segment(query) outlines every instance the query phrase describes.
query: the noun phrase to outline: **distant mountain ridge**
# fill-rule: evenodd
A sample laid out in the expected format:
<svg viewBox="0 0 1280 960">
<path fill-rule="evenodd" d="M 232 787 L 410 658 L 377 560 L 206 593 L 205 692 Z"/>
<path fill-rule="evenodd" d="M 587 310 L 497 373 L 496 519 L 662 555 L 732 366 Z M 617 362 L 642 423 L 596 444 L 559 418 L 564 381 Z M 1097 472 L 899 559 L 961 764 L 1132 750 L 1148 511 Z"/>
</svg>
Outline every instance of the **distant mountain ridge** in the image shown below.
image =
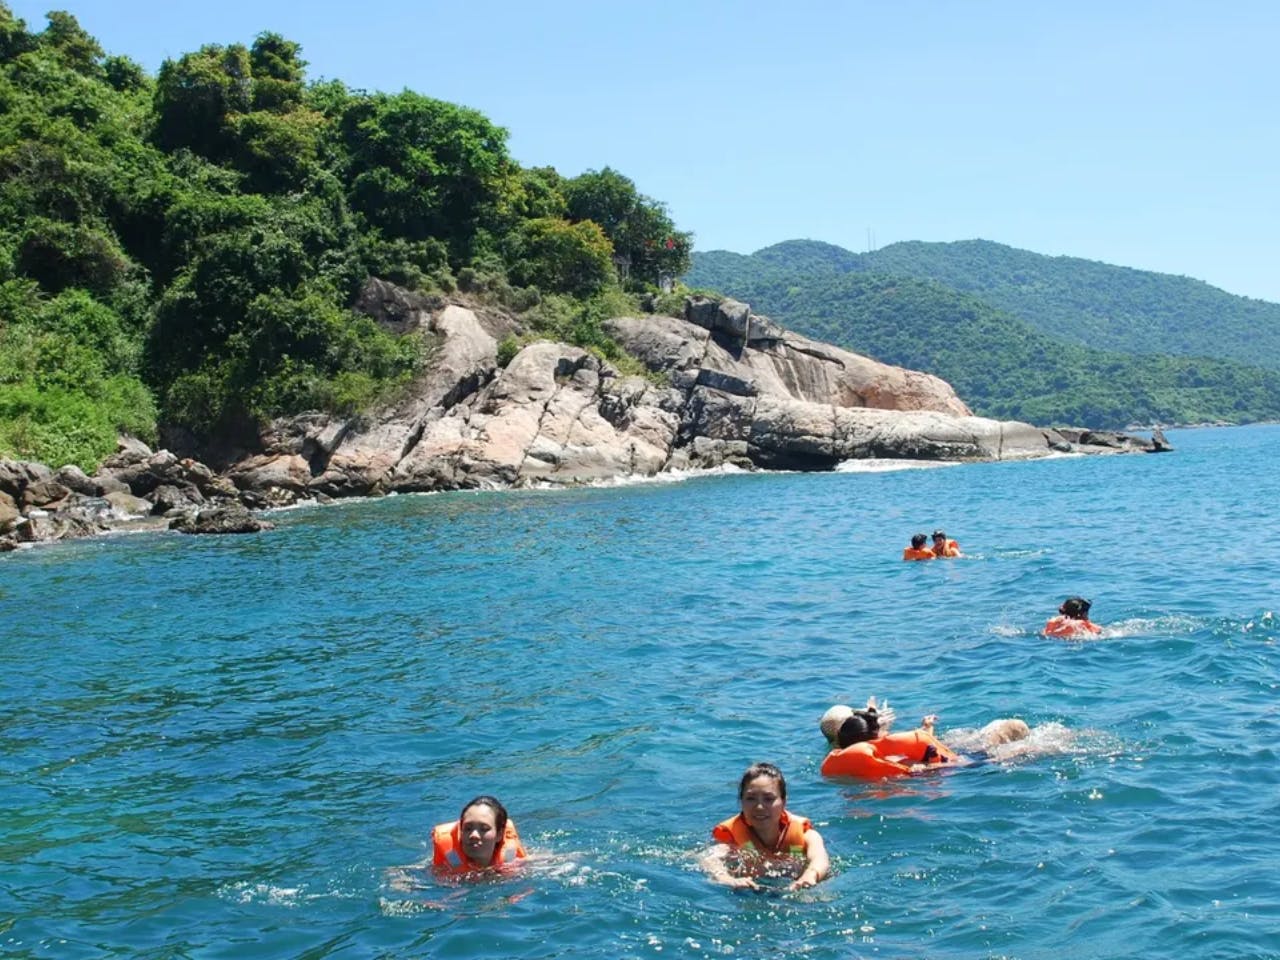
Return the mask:
<svg viewBox="0 0 1280 960">
<path fill-rule="evenodd" d="M 1047 256 L 984 240 L 938 243 L 908 241 L 860 254 L 818 241 L 791 240 L 758 251 L 752 259 L 792 273 L 875 273 L 932 280 L 958 292 L 971 293 L 994 307 L 1005 310 L 1054 338 L 1095 348 L 1130 353 L 1212 357 L 1280 370 L 1280 304 L 1233 295 L 1198 280 L 1065 256 Z"/>
<path fill-rule="evenodd" d="M 888 362 L 933 373 L 949 381 L 977 413 L 1041 423 L 1120 427 L 1135 423 L 1243 422 L 1280 417 L 1280 351 L 1265 345 L 1280 342 L 1280 305 L 1234 297 L 1198 281 L 1065 258 L 1050 258 L 979 240 L 955 244 L 898 244 L 864 255 L 814 241 L 787 241 L 748 255 L 719 251 L 695 254 L 687 282 L 747 300 L 755 309 L 800 332 Z M 1248 344 L 1252 365 L 1223 358 Z M 1208 315 L 1210 304 L 1215 322 L 1207 335 L 1195 318 Z"/>
</svg>

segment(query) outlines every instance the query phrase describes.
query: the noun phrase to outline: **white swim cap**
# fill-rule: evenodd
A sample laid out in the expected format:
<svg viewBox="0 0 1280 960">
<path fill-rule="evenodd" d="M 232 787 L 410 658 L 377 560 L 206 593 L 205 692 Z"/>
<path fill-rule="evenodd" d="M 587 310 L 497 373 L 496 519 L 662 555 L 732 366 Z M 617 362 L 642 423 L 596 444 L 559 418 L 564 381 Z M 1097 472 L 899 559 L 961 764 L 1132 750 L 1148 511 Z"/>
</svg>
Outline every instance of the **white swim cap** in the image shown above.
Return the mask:
<svg viewBox="0 0 1280 960">
<path fill-rule="evenodd" d="M 847 705 L 840 704 L 831 707 L 824 714 L 820 720 L 820 729 L 828 741 L 834 744 L 842 724 L 853 714 L 853 709 Z"/>
</svg>

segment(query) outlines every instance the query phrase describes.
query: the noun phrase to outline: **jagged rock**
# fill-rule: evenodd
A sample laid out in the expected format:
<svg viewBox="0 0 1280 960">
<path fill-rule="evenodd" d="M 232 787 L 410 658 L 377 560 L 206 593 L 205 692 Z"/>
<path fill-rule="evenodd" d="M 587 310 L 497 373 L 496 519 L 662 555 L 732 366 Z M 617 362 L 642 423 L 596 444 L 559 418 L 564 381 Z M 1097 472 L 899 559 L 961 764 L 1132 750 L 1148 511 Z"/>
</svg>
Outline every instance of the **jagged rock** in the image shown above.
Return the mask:
<svg viewBox="0 0 1280 960">
<path fill-rule="evenodd" d="M 450 415 L 451 409 L 464 401 L 471 402 L 497 373 L 497 342 L 471 310 L 452 303 L 429 322 L 428 330 L 441 338 L 430 368 L 416 383 L 412 395 L 368 421 L 353 425 L 338 441 L 308 488 L 332 496 L 388 492 L 399 489 L 416 489 L 418 468 L 399 469 L 399 465 L 430 435 L 436 432 L 434 424 Z"/>
<path fill-rule="evenodd" d="M 971 413 L 946 382 L 930 375 L 891 366 L 787 332 L 783 338 L 769 341 L 767 349 L 746 349 L 733 353 L 695 323 L 669 317 L 642 318 L 618 318 L 606 322 L 605 329 L 627 350 L 655 372 L 673 371 L 672 384 L 684 390 L 706 383 L 717 374 L 751 386 L 758 395 L 772 394 L 797 400 L 846 407 L 868 407 L 896 410 L 933 410 L 961 417 Z"/>
<path fill-rule="evenodd" d="M 39 508 L 32 508 L 15 526 L 14 533 L 18 541 L 30 543 L 89 537 L 105 532 L 108 528 L 106 522 L 97 518 L 46 511 Z"/>
<path fill-rule="evenodd" d="M 32 484 L 50 481 L 53 473 L 48 466 L 37 462 L 0 459 L 0 491 L 9 495 L 16 502 L 20 502 L 27 487 Z"/>
<path fill-rule="evenodd" d="M 66 465 L 59 468 L 53 475 L 53 480 L 72 491 L 81 495 L 91 497 L 101 496 L 104 491 L 99 483 L 88 476 L 76 465 Z"/>
<path fill-rule="evenodd" d="M 120 519 L 128 519 L 149 516 L 152 512 L 153 504 L 146 500 L 135 496 L 125 491 L 114 490 L 106 493 L 103 498 L 110 506 L 114 515 Z"/>
<path fill-rule="evenodd" d="M 685 317 L 686 321 L 733 339 L 743 341 L 747 339 L 751 316 L 749 306 L 742 302 L 727 298 L 718 302 L 707 297 L 692 297 L 687 299 Z"/>
<path fill-rule="evenodd" d="M 441 298 L 410 291 L 378 278 L 369 278 L 363 286 L 355 304 L 355 309 L 369 316 L 385 328 L 398 335 L 418 329 L 423 325 L 425 319 L 428 323 L 432 313 L 440 309 L 444 304 Z"/>
<path fill-rule="evenodd" d="M 127 435 L 121 435 L 118 439 L 116 453 L 105 459 L 100 466 L 100 471 L 112 472 L 145 461 L 153 455 L 153 451 L 142 441 Z"/>
<path fill-rule="evenodd" d="M 188 511 L 205 503 L 204 498 L 194 484 L 182 483 L 184 484 L 160 484 L 145 498 L 153 504 L 153 514 L 165 515 L 175 511 Z"/>
<path fill-rule="evenodd" d="M 10 532 L 21 516 L 14 500 L 8 493 L 0 490 L 0 535 Z"/>
<path fill-rule="evenodd" d="M 195 513 L 181 514 L 172 520 L 170 528 L 188 534 L 219 534 L 252 533 L 275 528 L 273 524 L 253 516 L 245 506 L 236 503 L 206 509 Z"/>
<path fill-rule="evenodd" d="M 71 494 L 71 490 L 59 483 L 51 479 L 30 482 L 23 490 L 19 502 L 25 511 L 31 507 L 44 508 L 64 500 Z"/>
</svg>

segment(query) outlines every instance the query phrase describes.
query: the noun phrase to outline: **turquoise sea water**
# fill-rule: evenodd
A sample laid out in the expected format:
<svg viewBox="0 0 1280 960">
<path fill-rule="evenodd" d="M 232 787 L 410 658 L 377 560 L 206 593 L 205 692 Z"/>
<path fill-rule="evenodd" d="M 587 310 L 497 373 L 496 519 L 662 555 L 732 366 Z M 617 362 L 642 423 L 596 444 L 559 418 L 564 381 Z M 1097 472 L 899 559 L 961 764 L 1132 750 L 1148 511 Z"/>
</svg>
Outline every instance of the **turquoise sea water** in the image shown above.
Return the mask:
<svg viewBox="0 0 1280 960">
<path fill-rule="evenodd" d="M 1176 454 L 807 475 L 730 475 L 608 489 L 411 496 L 281 512 L 270 535 L 216 538 L 147 534 L 25 551 L 0 559 L 0 955 L 52 957 L 1076 957 L 1280 958 L 1280 648 L 1280 515 L 1280 426 L 1171 432 Z M 830 703 L 888 696 L 903 727 L 932 712 L 953 738 L 998 716 L 1019 715 L 1034 726 L 1029 744 L 970 766 L 889 785 L 823 782 L 818 717 Z M 813 890 L 781 896 L 735 893 L 708 884 L 695 865 L 713 824 L 735 812 L 737 778 L 752 760 L 776 761 L 789 777 L 790 808 L 815 820 L 833 855 L 834 877 Z M 481 791 L 504 799 L 535 857 L 513 880 L 450 887 L 406 866 L 429 857 L 429 830 Z M 1047 640 L 1035 632 L 1068 593 L 1089 595 L 1106 633 L 1094 642 Z M 961 542 L 968 559 L 919 565 L 898 560 L 910 533 L 939 526 Z"/>
</svg>

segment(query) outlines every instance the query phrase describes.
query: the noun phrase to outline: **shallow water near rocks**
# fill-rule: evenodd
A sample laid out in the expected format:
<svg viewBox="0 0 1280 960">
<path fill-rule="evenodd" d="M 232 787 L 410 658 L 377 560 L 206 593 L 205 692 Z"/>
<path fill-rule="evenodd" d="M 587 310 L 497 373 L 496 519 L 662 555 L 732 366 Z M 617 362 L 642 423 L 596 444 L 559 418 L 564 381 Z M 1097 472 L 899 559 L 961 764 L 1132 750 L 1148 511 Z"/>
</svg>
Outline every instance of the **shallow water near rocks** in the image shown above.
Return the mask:
<svg viewBox="0 0 1280 960">
<path fill-rule="evenodd" d="M 900 470 L 855 464 L 835 474 L 734 475 L 604 489 L 407 496 L 280 512 L 270 535 L 212 538 L 143 534 L 25 551 L 0 559 L 0 954 L 38 957 L 920 957 L 1280 957 L 1277 737 L 1280 733 L 1280 561 L 1280 426 L 1169 432 L 1177 453 Z M 737 778 L 753 760 L 773 760 L 788 774 L 790 808 L 815 820 L 833 855 L 834 877 L 811 891 L 752 896 L 710 886 L 695 865 L 713 824 L 734 812 Z M 1033 737 L 972 765 L 891 785 L 822 782 L 818 718 L 828 704 L 889 698 L 903 727 L 932 712 L 955 741 L 997 716 L 1024 717 Z M 505 800 L 535 858 L 513 879 L 449 886 L 407 866 L 429 857 L 429 830 L 480 791 Z M 1086 643 L 1046 639 L 1035 632 L 1069 593 L 1091 597 L 1105 634 Z M 922 565 L 898 560 L 911 533 L 944 526 L 968 558 Z"/>
</svg>

